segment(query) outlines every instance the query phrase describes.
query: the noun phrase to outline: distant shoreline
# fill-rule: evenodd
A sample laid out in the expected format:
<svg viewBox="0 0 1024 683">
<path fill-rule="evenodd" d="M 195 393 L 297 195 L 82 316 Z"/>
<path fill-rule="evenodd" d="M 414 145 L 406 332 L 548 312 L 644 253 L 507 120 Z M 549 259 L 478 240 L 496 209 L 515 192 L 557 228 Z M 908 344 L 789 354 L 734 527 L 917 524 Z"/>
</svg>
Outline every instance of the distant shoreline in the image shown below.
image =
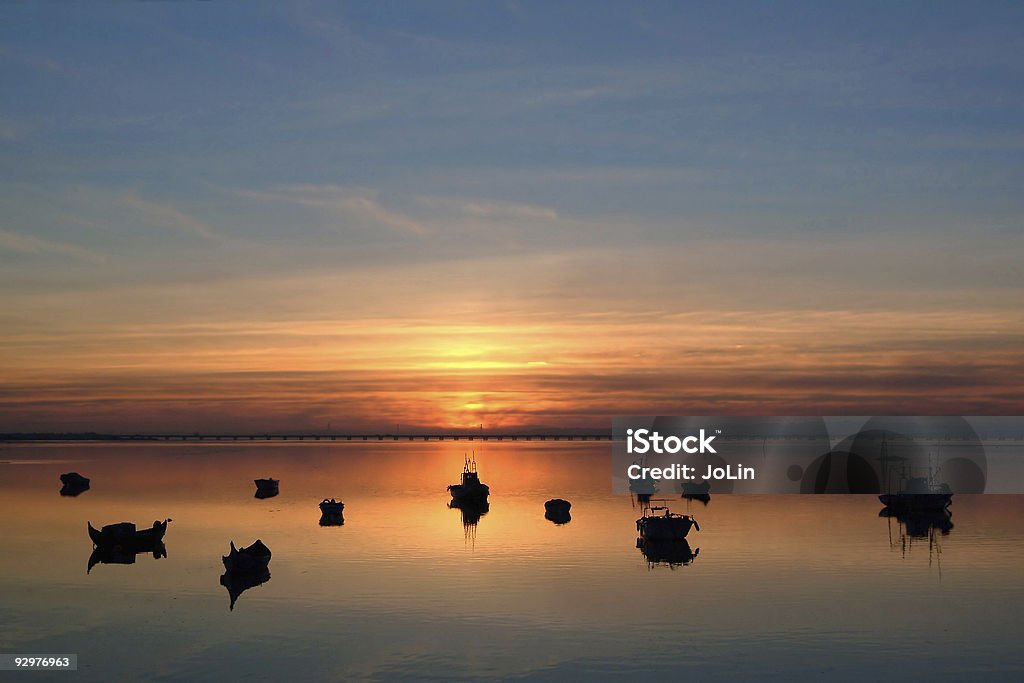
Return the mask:
<svg viewBox="0 0 1024 683">
<path fill-rule="evenodd" d="M 53 442 L 256 442 L 381 441 L 611 441 L 612 435 L 609 430 L 602 432 L 519 433 L 439 432 L 430 432 L 403 434 L 387 433 L 297 433 L 281 434 L 270 433 L 256 434 L 244 433 L 198 434 L 113 434 L 86 432 L 82 433 L 18 433 L 0 434 L 0 443 Z"/>
</svg>

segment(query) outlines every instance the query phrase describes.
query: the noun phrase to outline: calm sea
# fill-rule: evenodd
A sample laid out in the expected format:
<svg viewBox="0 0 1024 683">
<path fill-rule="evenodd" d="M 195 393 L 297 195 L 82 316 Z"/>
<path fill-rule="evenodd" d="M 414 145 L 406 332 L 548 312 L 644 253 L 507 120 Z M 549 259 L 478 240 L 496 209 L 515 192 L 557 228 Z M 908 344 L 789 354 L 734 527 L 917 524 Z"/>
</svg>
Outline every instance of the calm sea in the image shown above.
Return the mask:
<svg viewBox="0 0 1024 683">
<path fill-rule="evenodd" d="M 0 653 L 78 654 L 79 672 L 6 674 L 11 679 L 98 681 L 122 679 L 188 680 L 591 678 L 655 675 L 713 678 L 947 679 L 1024 677 L 1024 649 L 1020 648 L 1024 607 L 1024 496 L 955 496 L 950 521 L 883 518 L 874 496 L 713 496 L 707 505 L 673 496 L 672 510 L 694 514 L 702 530 L 689 533 L 689 548 L 644 552 L 636 546 L 636 502 L 610 493 L 610 446 L 606 443 L 487 444 L 476 450 L 481 479 L 491 486 L 490 508 L 480 516 L 449 508 L 445 486 L 459 480 L 466 443 L 350 443 L 330 444 L 0 445 Z M 132 564 L 98 563 L 87 572 L 92 546 L 85 527 L 127 520 L 145 526 L 172 517 L 165 539 L 166 558 L 140 553 Z M 245 546 L 258 538 L 271 548 L 270 579 L 232 598 L 221 580 L 229 540 Z M 321 527 L 318 503 L 326 496 L 345 500 L 345 525 Z M 61 497 L 59 473 L 75 470 L 92 479 L 91 489 L 76 497 Z M 543 501 L 554 496 L 572 501 L 571 522 L 559 526 L 545 519 Z M 256 500 L 253 479 L 268 476 L 282 480 L 278 497 Z"/>
</svg>

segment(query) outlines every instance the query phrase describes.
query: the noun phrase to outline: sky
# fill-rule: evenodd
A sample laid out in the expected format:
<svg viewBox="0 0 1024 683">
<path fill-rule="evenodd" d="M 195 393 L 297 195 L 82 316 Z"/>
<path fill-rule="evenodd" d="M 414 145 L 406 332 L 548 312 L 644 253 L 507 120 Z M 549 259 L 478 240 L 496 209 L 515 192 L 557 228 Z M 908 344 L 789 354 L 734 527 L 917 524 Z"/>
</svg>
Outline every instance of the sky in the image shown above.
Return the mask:
<svg viewBox="0 0 1024 683">
<path fill-rule="evenodd" d="M 271 4 L 255 3 L 4 4 L 0 14 L 0 431 L 88 431 L 164 432 L 424 428 L 608 428 L 614 414 L 1022 414 L 1024 377 L 1024 7 L 1018 3 L 636 3 L 446 2 Z"/>
</svg>

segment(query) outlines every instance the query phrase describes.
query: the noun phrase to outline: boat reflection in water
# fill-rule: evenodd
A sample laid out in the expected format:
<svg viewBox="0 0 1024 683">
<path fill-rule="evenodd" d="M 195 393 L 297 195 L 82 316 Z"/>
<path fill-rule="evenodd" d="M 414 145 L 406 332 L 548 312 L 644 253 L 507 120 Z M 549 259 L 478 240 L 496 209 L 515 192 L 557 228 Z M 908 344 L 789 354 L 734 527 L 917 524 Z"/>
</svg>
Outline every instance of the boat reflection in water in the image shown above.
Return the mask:
<svg viewBox="0 0 1024 683">
<path fill-rule="evenodd" d="M 952 515 L 948 509 L 936 510 L 918 510 L 914 511 L 896 510 L 887 507 L 879 511 L 878 516 L 897 520 L 903 535 L 913 538 L 925 538 L 937 531 L 944 536 L 949 535 L 954 526 L 951 519 Z"/>
<path fill-rule="evenodd" d="M 657 565 L 665 565 L 673 568 L 690 564 L 698 556 L 700 549 L 692 550 L 686 539 L 676 540 L 650 540 L 639 536 L 636 540 L 636 546 L 641 552 L 647 561 L 650 569 Z"/>
<path fill-rule="evenodd" d="M 166 548 L 161 540 L 126 546 L 115 545 L 95 546 L 88 560 L 87 573 L 91 573 L 92 568 L 98 564 L 135 564 L 137 554 L 151 554 L 154 559 L 167 558 Z"/>
<path fill-rule="evenodd" d="M 879 511 L 879 517 L 888 518 L 890 549 L 899 548 L 903 557 L 912 551 L 915 544 L 927 539 L 930 567 L 934 559 L 941 573 L 941 559 L 942 549 L 940 540 L 941 536 L 948 536 L 954 527 L 951 519 L 952 515 L 948 509 L 916 510 L 899 510 L 887 507 Z M 894 534 L 893 521 L 895 519 L 897 528 Z"/>
<path fill-rule="evenodd" d="M 468 528 L 476 526 L 482 516 L 486 515 L 489 511 L 489 502 L 474 500 L 458 500 L 454 499 L 447 504 L 450 509 L 457 509 L 461 511 L 462 522 L 464 526 Z"/>
<path fill-rule="evenodd" d="M 272 554 L 270 549 L 258 539 L 250 546 L 237 549 L 231 541 L 229 555 L 221 557 L 226 571 L 220 578 L 220 583 L 228 590 L 230 601 L 229 607 L 232 611 L 239 596 L 247 589 L 263 584 L 270 580 L 269 564 Z"/>
<path fill-rule="evenodd" d="M 220 578 L 220 583 L 228 590 L 230 602 L 229 609 L 232 612 L 237 600 L 242 593 L 250 588 L 258 586 L 270 580 L 271 576 L 268 568 L 264 568 L 263 570 L 250 573 L 243 573 L 225 572 Z"/>
</svg>

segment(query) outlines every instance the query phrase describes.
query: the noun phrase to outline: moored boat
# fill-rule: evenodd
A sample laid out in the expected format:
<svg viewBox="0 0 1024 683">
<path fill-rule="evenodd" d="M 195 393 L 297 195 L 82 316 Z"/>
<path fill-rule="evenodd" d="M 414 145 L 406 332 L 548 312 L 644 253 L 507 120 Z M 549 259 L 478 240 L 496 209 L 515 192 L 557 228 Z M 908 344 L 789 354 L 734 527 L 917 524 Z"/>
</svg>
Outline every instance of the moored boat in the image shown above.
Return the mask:
<svg viewBox="0 0 1024 683">
<path fill-rule="evenodd" d="M 60 475 L 60 480 L 62 483 L 62 487 L 59 495 L 71 497 L 77 496 L 86 491 L 90 488 L 90 479 L 83 476 L 76 472 L 65 473 Z"/>
<path fill-rule="evenodd" d="M 571 507 L 571 503 L 563 499 L 557 498 L 545 501 L 545 518 L 559 525 L 568 523 L 571 519 L 570 511 Z"/>
<path fill-rule="evenodd" d="M 636 521 L 637 530 L 642 538 L 646 540 L 657 541 L 682 540 L 686 537 L 692 527 L 700 532 L 700 528 L 695 519 L 690 516 L 671 512 L 666 506 L 654 506 L 647 509 L 642 517 Z M 653 514 L 653 513 L 663 511 L 663 514 Z"/>
<path fill-rule="evenodd" d="M 471 460 L 467 457 L 465 462 L 460 484 L 449 485 L 447 488 L 453 500 L 457 502 L 470 501 L 485 502 L 489 494 L 489 487 L 481 482 L 478 475 L 475 458 Z"/>
<path fill-rule="evenodd" d="M 171 519 L 167 519 L 162 522 L 155 520 L 151 529 L 137 530 L 135 523 L 125 522 L 107 525 L 98 530 L 88 522 L 88 531 L 94 545 L 102 547 L 108 546 L 139 547 L 154 544 L 162 540 Z"/>
<path fill-rule="evenodd" d="M 928 476 L 912 476 L 912 463 L 907 462 L 909 458 L 889 455 L 887 439 L 883 433 L 879 459 L 882 464 L 883 477 L 889 492 L 879 495 L 880 502 L 887 507 L 897 511 L 944 510 L 951 504 L 953 492 L 947 483 L 935 481 L 929 455 Z M 892 475 L 896 475 L 898 489 L 895 493 L 888 489 Z M 895 468 L 889 463 L 899 463 L 899 469 Z"/>
<path fill-rule="evenodd" d="M 344 503 L 331 498 L 332 499 L 325 499 L 320 503 L 321 517 L 319 523 L 322 526 L 340 526 L 344 524 L 344 518 L 343 513 L 344 507 Z"/>
<path fill-rule="evenodd" d="M 325 498 L 318 506 L 323 514 L 342 514 L 344 507 L 344 503 L 340 501 L 336 501 L 334 498 L 328 499 Z"/>
<path fill-rule="evenodd" d="M 63 485 L 68 486 L 83 486 L 87 488 L 90 484 L 90 479 L 76 472 L 62 473 L 59 477 Z"/>
<path fill-rule="evenodd" d="M 255 479 L 254 481 L 257 489 L 256 492 L 255 497 L 260 498 L 267 498 L 276 496 L 279 492 L 279 480 L 271 478 L 266 478 L 262 479 Z"/>
<path fill-rule="evenodd" d="M 270 549 L 258 539 L 248 547 L 236 548 L 231 540 L 229 555 L 221 557 L 227 572 L 238 573 L 244 573 L 261 572 L 267 568 L 272 555 Z"/>
</svg>

